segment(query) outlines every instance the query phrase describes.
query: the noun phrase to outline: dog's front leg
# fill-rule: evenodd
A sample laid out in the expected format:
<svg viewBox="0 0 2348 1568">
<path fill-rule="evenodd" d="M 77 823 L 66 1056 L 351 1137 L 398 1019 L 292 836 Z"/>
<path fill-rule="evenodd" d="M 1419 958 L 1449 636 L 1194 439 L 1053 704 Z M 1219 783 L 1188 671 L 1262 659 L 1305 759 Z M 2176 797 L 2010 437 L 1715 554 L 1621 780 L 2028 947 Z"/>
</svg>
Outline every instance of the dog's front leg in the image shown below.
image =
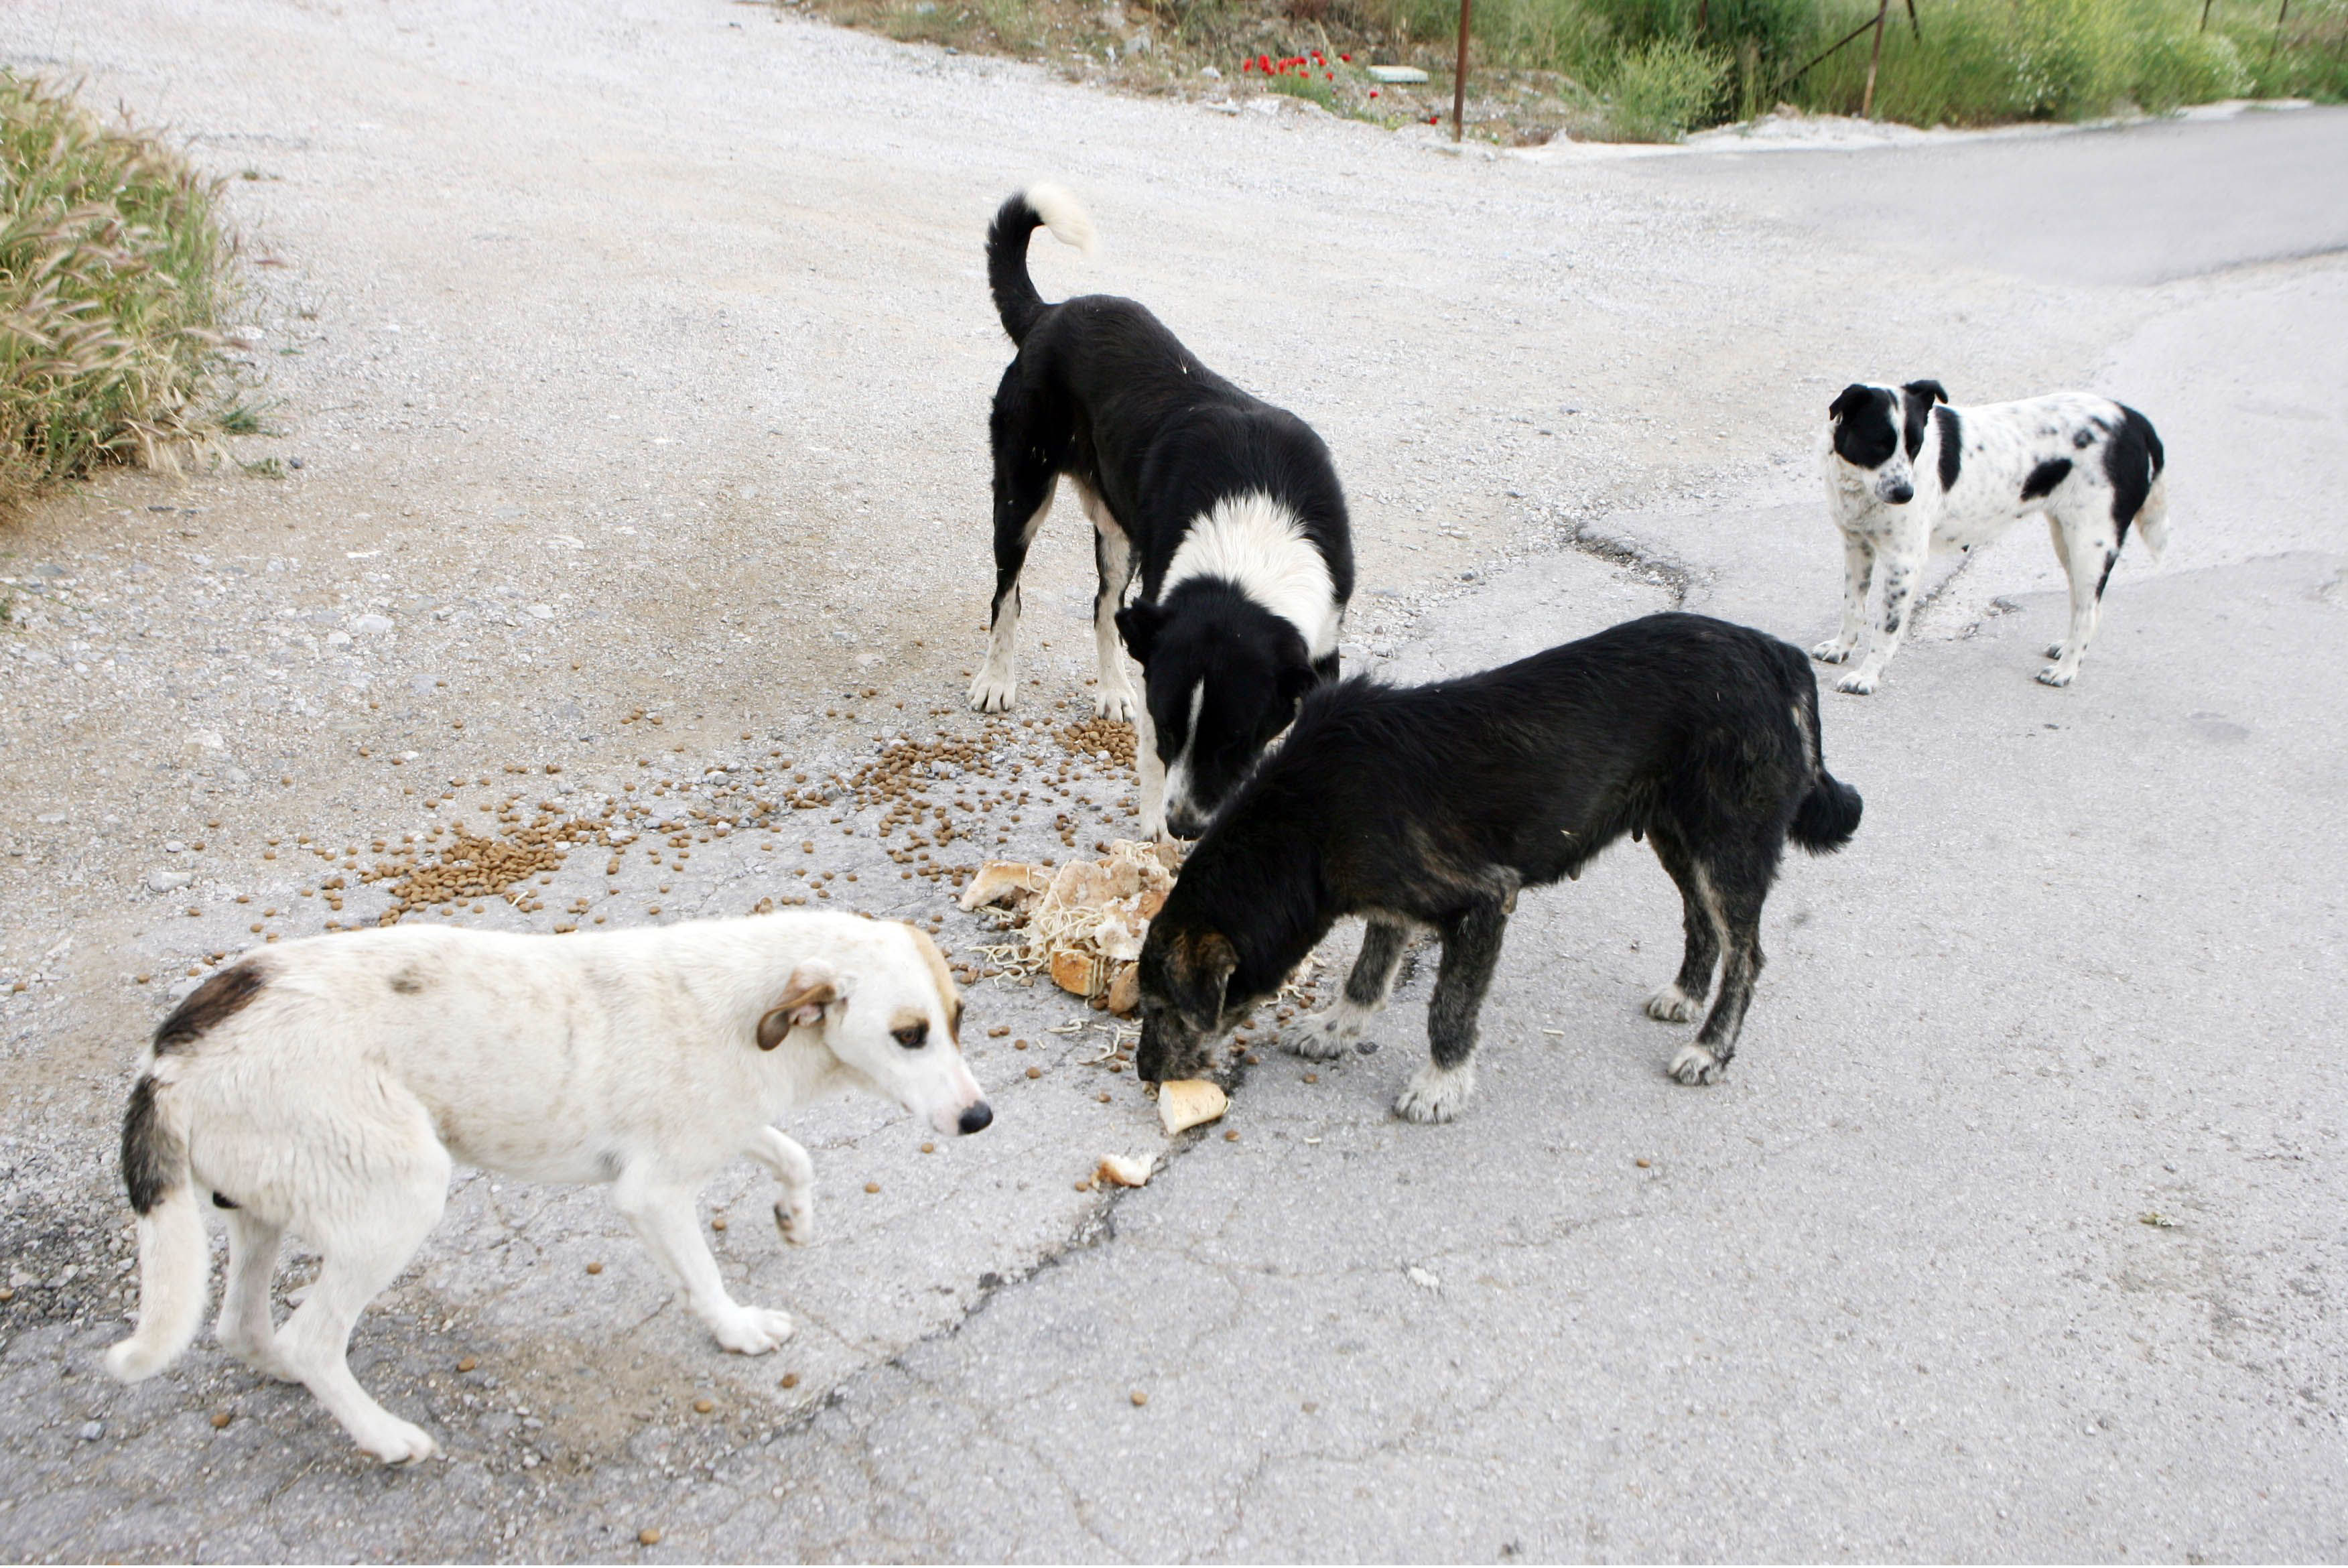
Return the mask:
<svg viewBox="0 0 2348 1568">
<path fill-rule="evenodd" d="M 1872 540 L 1863 532 L 1845 531 L 1846 579 L 1841 626 L 1837 635 L 1812 647 L 1812 656 L 1822 663 L 1838 664 L 1846 660 L 1863 640 L 1867 624 L 1867 608 L 1875 556 Z"/>
<path fill-rule="evenodd" d="M 1908 629 L 1928 552 L 1928 537 L 1922 526 L 1903 520 L 1897 532 L 1875 551 L 1876 573 L 1881 580 L 1882 601 L 1879 618 L 1859 666 L 1836 681 L 1836 690 L 1859 696 L 1873 692 Z"/>
<path fill-rule="evenodd" d="M 1165 810 L 1165 771 L 1145 694 L 1135 708 L 1136 757 L 1141 837 L 1148 841 L 1162 841 L 1169 838 Z"/>
<path fill-rule="evenodd" d="M 783 1189 L 783 1198 L 775 1204 L 774 1214 L 783 1240 L 790 1245 L 806 1245 L 814 1239 L 812 1196 L 814 1175 L 811 1160 L 803 1147 L 773 1127 L 764 1127 L 755 1135 L 745 1151 L 770 1171 Z"/>
<path fill-rule="evenodd" d="M 1477 1037 L 1477 1020 L 1499 955 L 1510 899 L 1495 897 L 1477 903 L 1444 926 L 1441 965 L 1429 1007 L 1427 1029 L 1431 1059 L 1415 1074 L 1396 1101 L 1395 1111 L 1407 1119 L 1421 1122 L 1450 1120 L 1474 1093 L 1475 1073 L 1472 1057 Z"/>
<path fill-rule="evenodd" d="M 1291 1053 L 1311 1059 L 1324 1060 L 1338 1057 L 1360 1040 L 1370 1019 L 1382 1008 L 1408 943 L 1409 928 L 1402 923 L 1375 915 L 1369 918 L 1359 955 L 1347 978 L 1340 999 L 1328 1008 L 1303 1020 L 1280 1043 Z"/>
<path fill-rule="evenodd" d="M 726 1290 L 696 1219 L 696 1190 L 667 1180 L 647 1161 L 630 1164 L 614 1184 L 614 1202 L 651 1253 L 684 1291 L 688 1308 L 703 1321 L 724 1348 L 755 1356 L 775 1349 L 793 1333 L 792 1320 L 783 1312 L 738 1305 Z"/>
</svg>

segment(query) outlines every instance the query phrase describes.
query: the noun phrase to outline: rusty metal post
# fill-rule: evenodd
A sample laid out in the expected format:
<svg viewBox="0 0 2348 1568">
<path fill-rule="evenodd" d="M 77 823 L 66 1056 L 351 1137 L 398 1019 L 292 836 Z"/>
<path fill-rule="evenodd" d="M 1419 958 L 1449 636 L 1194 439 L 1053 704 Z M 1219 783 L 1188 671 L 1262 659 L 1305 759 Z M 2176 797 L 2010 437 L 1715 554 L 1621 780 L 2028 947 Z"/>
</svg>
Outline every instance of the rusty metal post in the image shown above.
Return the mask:
<svg viewBox="0 0 2348 1568">
<path fill-rule="evenodd" d="M 1461 142 L 1464 132 L 1464 95 L 1468 66 L 1469 35 L 1471 0 L 1461 0 L 1455 77 L 1454 135 L 1455 143 Z"/>
<path fill-rule="evenodd" d="M 1873 45 L 1863 93 L 1861 119 L 1870 119 L 1890 0 L 1879 0 L 1878 15 L 1873 25 L 1874 34 Z"/>
</svg>

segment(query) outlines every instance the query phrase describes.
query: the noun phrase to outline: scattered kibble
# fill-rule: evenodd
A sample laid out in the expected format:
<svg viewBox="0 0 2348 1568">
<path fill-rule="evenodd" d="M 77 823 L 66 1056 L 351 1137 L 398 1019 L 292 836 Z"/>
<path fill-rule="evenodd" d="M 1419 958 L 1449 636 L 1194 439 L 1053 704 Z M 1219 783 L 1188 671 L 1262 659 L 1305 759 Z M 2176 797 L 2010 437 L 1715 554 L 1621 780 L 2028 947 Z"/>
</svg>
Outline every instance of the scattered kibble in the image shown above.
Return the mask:
<svg viewBox="0 0 2348 1568">
<path fill-rule="evenodd" d="M 697 1413 L 705 1415 L 711 1413 L 715 1408 L 714 1402 L 706 1398 L 696 1398 L 692 1408 Z"/>
<path fill-rule="evenodd" d="M 472 1372 L 479 1365 L 477 1358 L 469 1355 L 461 1358 L 457 1364 L 457 1371 L 461 1374 Z"/>
<path fill-rule="evenodd" d="M 232 1411 L 224 1410 L 216 1411 L 210 1418 L 211 1424 L 214 1429 L 224 1429 L 232 1424 L 233 1418 Z"/>
<path fill-rule="evenodd" d="M 880 1190 L 880 1185 L 876 1181 L 868 1181 L 865 1185 L 865 1190 L 868 1194 L 877 1194 Z"/>
<path fill-rule="evenodd" d="M 640 1544 L 646 1547 L 657 1546 L 662 1539 L 662 1532 L 656 1528 L 648 1527 L 639 1530 L 637 1537 Z"/>
<path fill-rule="evenodd" d="M 585 1272 L 591 1275 L 600 1274 L 603 1271 L 604 1265 L 601 1261 L 591 1261 L 585 1266 Z"/>
<path fill-rule="evenodd" d="M 1145 1390 L 1136 1389 L 1129 1394 L 1130 1402 L 1136 1407 L 1143 1407 L 1148 1403 L 1148 1396 Z"/>
</svg>

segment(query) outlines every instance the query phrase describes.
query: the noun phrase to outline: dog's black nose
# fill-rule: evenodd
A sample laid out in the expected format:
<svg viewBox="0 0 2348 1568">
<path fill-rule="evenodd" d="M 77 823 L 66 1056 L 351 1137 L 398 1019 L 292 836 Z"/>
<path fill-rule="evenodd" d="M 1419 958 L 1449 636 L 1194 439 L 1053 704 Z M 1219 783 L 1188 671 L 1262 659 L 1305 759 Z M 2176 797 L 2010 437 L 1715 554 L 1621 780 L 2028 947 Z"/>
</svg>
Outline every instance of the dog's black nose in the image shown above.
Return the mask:
<svg viewBox="0 0 2348 1568">
<path fill-rule="evenodd" d="M 982 1101 L 965 1109 L 959 1120 L 959 1132 L 963 1135 L 976 1134 L 992 1124 L 992 1109 L 987 1102 Z"/>
<path fill-rule="evenodd" d="M 1911 500 L 1914 493 L 1912 487 L 1905 485 L 1895 487 L 1889 494 L 1889 500 L 1891 504 L 1905 504 Z"/>
</svg>

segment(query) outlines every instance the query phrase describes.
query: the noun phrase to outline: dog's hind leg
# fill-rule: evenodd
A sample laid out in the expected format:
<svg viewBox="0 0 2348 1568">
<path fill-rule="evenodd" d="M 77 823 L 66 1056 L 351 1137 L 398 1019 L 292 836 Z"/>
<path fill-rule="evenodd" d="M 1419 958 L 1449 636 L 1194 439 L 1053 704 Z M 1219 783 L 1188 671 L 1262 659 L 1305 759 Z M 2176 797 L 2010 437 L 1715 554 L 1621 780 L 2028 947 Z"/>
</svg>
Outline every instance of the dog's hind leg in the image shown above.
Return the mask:
<svg viewBox="0 0 2348 1568">
<path fill-rule="evenodd" d="M 1697 862 L 1697 872 L 1717 903 L 1724 950 L 1719 994 L 1695 1040 L 1675 1053 L 1669 1074 L 1684 1085 L 1710 1084 L 1720 1080 L 1733 1057 L 1756 981 L 1765 963 L 1758 935 L 1761 909 L 1776 871 L 1776 851 L 1763 852 L 1756 848 Z"/>
<path fill-rule="evenodd" d="M 726 1349 L 747 1355 L 763 1354 L 779 1346 L 794 1330 L 790 1318 L 781 1311 L 740 1305 L 729 1296 L 698 1223 L 695 1210 L 696 1189 L 670 1181 L 648 1161 L 639 1161 L 624 1169 L 613 1187 L 614 1202 L 654 1257 L 683 1290 L 687 1305 Z"/>
<path fill-rule="evenodd" d="M 1427 1015 L 1430 1060 L 1415 1074 L 1395 1102 L 1396 1113 L 1414 1122 L 1446 1121 L 1455 1117 L 1472 1095 L 1476 1081 L 1472 1058 L 1477 1038 L 1477 1020 L 1499 956 L 1510 900 L 1496 897 L 1479 901 L 1444 925 L 1442 959 Z"/>
<path fill-rule="evenodd" d="M 256 1372 L 285 1381 L 295 1377 L 276 1357 L 271 1304 L 271 1287 L 283 1228 L 254 1217 L 247 1208 L 228 1211 L 229 1260 L 216 1332 L 221 1345 Z"/>
<path fill-rule="evenodd" d="M 2049 524 L 2069 586 L 2070 615 L 2067 636 L 2045 648 L 2045 655 L 2052 662 L 2036 674 L 2041 683 L 2058 687 L 2067 686 L 2075 677 L 2081 659 L 2099 624 L 2102 593 L 2119 552 L 2117 543 L 2109 534 L 2073 536 L 2068 524 L 2049 513 Z"/>
<path fill-rule="evenodd" d="M 1862 533 L 1845 532 L 1844 539 L 1846 557 L 1846 581 L 1841 626 L 1837 635 L 1812 647 L 1812 656 L 1822 663 L 1836 664 L 1844 662 L 1864 639 L 1867 623 L 1866 614 L 1875 554 L 1872 542 Z"/>
<path fill-rule="evenodd" d="M 398 1274 L 441 1216 L 451 1162 L 436 1140 L 393 1171 L 369 1171 L 365 1189 L 327 1197 L 294 1217 L 296 1226 L 318 1243 L 324 1261 L 308 1295 L 273 1338 L 274 1357 L 289 1375 L 305 1385 L 363 1449 L 393 1465 L 429 1459 L 438 1447 L 422 1429 L 386 1411 L 357 1382 L 345 1362 L 349 1336 L 360 1314 Z"/>
<path fill-rule="evenodd" d="M 1651 845 L 1683 897 L 1684 943 L 1683 963 L 1673 982 L 1653 994 L 1644 1006 L 1648 1016 L 1667 1022 L 1691 1022 L 1700 1011 L 1710 988 L 1722 942 L 1721 914 L 1716 895 L 1702 868 L 1673 830 L 1657 823 L 1650 831 Z"/>
<path fill-rule="evenodd" d="M 1126 668 L 1124 645 L 1115 618 L 1132 574 L 1132 553 L 1127 534 L 1096 491 L 1079 482 L 1076 487 L 1084 510 L 1095 529 L 1095 553 L 1098 582 L 1094 604 L 1098 675 L 1095 700 L 1096 716 L 1119 721 L 1132 721 L 1138 703 Z"/>
<path fill-rule="evenodd" d="M 1280 1042 L 1285 1050 L 1308 1059 L 1323 1060 L 1338 1057 L 1359 1041 L 1370 1019 L 1382 1008 L 1408 943 L 1409 929 L 1405 923 L 1373 914 L 1368 920 L 1359 954 L 1345 981 L 1341 998 L 1331 1006 L 1303 1020 Z"/>
<path fill-rule="evenodd" d="M 995 480 L 994 550 L 997 578 L 991 605 L 990 636 L 986 656 L 969 689 L 969 706 L 980 712 L 1004 712 L 1013 704 L 1016 686 L 1015 648 L 1021 605 L 1019 582 L 1028 550 L 1050 510 L 1056 491 L 1057 469 L 1039 453 L 1024 449 L 1014 466 L 1007 466 L 998 455 Z"/>
<path fill-rule="evenodd" d="M 811 1160 L 803 1147 L 772 1127 L 760 1128 L 745 1151 L 772 1172 L 783 1190 L 783 1198 L 775 1204 L 774 1214 L 783 1240 L 790 1245 L 805 1245 L 814 1239 L 812 1200 L 814 1175 Z"/>
</svg>

